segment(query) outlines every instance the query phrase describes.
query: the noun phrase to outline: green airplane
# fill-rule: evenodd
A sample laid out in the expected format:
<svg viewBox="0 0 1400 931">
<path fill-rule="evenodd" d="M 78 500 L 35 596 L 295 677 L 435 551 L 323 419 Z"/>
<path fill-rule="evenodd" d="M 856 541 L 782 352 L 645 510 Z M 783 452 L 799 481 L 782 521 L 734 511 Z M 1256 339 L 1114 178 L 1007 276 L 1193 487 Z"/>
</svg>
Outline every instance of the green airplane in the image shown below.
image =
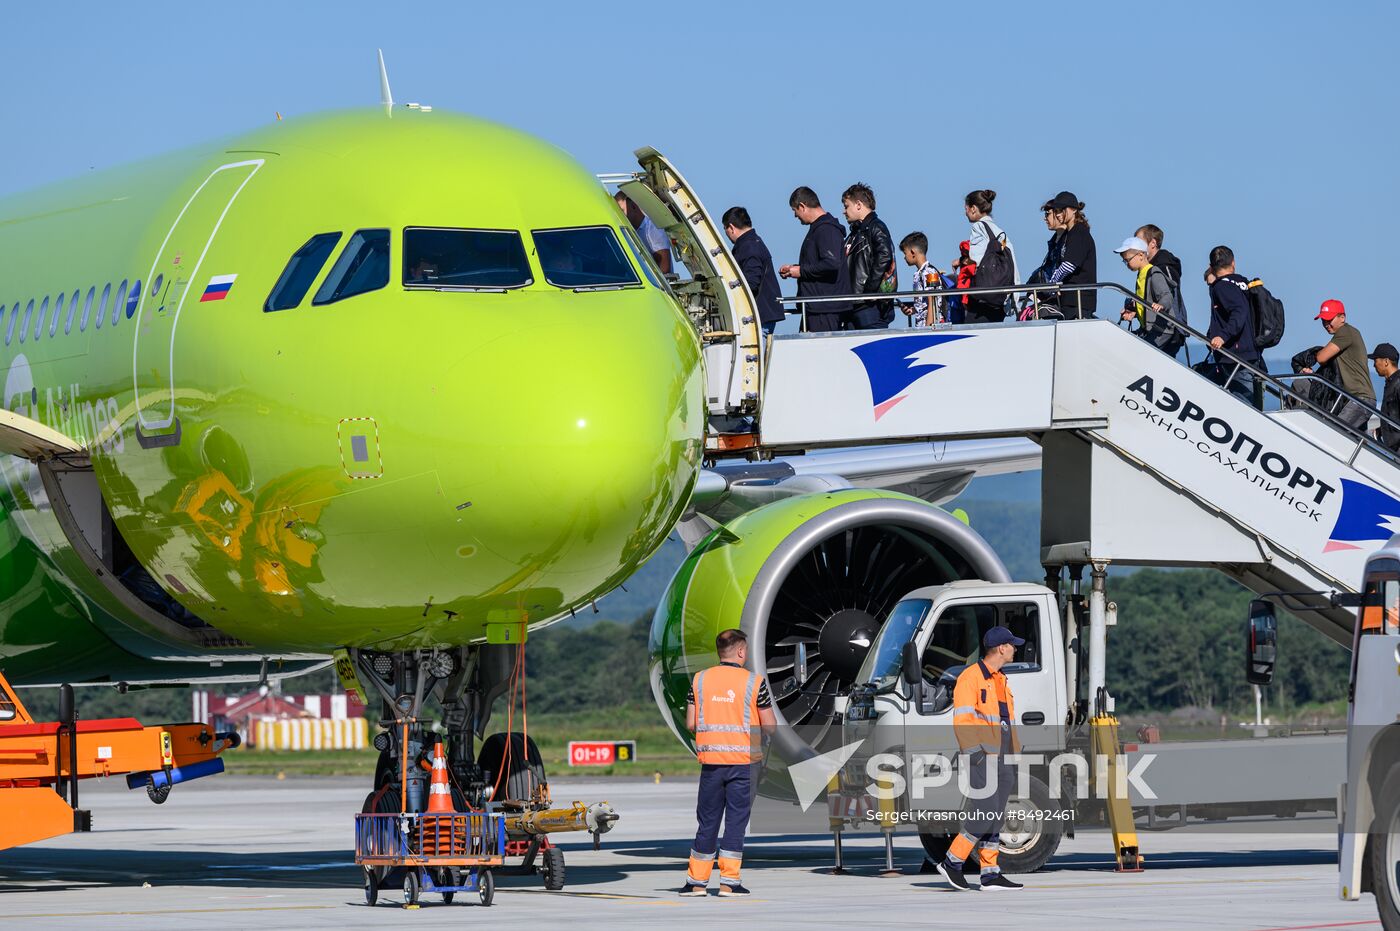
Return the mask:
<svg viewBox="0 0 1400 931">
<path fill-rule="evenodd" d="M 743 613 L 749 586 L 816 585 L 845 558 L 878 573 L 882 551 L 902 558 L 884 599 L 954 576 L 996 577 L 1000 562 L 971 530 L 936 507 L 980 473 L 1035 467 L 1036 449 L 1022 440 L 773 458 L 760 433 L 764 357 L 753 300 L 715 223 L 674 168 L 654 150 L 638 150 L 640 170 L 614 179 L 670 235 L 685 275 L 667 280 L 603 184 L 561 150 L 520 132 L 474 118 L 389 103 L 383 107 L 290 120 L 216 143 L 0 200 L 0 324 L 6 360 L 0 470 L 0 669 L 14 685 L 245 681 L 298 674 L 336 659 L 343 681 L 383 700 L 385 718 L 414 718 L 429 697 L 442 704 L 461 784 L 482 789 L 512 737 L 475 751 L 496 699 L 509 689 L 528 630 L 567 616 L 624 582 L 675 530 L 695 549 L 656 616 L 653 679 L 661 706 L 673 715 L 678 682 L 713 659 L 713 633 L 737 625 L 764 639 L 769 619 Z M 884 605 L 850 593 L 850 570 L 816 605 L 783 608 L 768 654 L 780 662 L 793 630 L 822 631 L 854 644 L 878 627 Z M 787 554 L 783 579 L 762 575 L 769 555 L 818 524 L 862 540 L 838 559 L 821 540 Z M 701 594 L 680 583 L 727 568 L 739 574 Z M 381 736 L 387 785 L 400 750 L 397 733 Z"/>
</svg>

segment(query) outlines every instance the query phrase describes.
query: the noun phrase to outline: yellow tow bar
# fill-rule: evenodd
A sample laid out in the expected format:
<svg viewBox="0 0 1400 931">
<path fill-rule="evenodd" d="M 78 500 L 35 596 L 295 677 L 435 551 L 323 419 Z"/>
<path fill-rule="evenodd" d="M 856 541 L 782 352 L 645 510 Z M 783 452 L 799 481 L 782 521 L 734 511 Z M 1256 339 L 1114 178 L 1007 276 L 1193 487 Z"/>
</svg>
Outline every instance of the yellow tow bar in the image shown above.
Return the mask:
<svg viewBox="0 0 1400 931">
<path fill-rule="evenodd" d="M 1106 760 L 1106 785 L 1101 788 L 1107 808 L 1108 818 L 1113 840 L 1113 848 L 1117 872 L 1143 872 L 1143 865 L 1130 802 L 1127 795 L 1126 765 L 1118 733 L 1119 721 L 1111 715 L 1102 714 L 1090 720 L 1092 753 L 1095 761 Z"/>
</svg>

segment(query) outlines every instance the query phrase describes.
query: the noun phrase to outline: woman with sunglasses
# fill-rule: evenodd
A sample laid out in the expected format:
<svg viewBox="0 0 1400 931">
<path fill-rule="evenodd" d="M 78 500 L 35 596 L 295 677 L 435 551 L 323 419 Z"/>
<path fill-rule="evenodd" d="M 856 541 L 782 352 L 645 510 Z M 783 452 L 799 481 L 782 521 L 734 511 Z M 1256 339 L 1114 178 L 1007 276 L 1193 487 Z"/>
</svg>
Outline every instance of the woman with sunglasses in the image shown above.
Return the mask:
<svg viewBox="0 0 1400 931">
<path fill-rule="evenodd" d="M 1062 191 L 1042 207 L 1047 227 L 1054 233 L 1048 245 L 1046 258 L 1029 283 L 1044 282 L 1071 285 L 1092 283 L 1097 281 L 1096 248 L 1082 204 L 1072 192 Z M 1095 314 L 1098 294 L 1092 290 L 1062 292 L 1054 297 L 1055 308 L 1043 308 L 1040 316 L 1061 319 L 1093 318 Z"/>
</svg>

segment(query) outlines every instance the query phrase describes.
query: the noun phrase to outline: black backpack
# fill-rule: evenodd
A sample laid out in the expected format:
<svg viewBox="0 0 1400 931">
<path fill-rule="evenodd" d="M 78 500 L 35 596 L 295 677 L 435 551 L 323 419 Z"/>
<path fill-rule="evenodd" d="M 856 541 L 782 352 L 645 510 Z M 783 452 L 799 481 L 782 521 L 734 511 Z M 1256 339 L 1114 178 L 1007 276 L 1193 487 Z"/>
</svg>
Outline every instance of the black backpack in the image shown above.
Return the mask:
<svg viewBox="0 0 1400 931">
<path fill-rule="evenodd" d="M 1004 233 L 1000 236 L 995 235 L 991 225 L 982 220 L 982 225 L 986 231 L 989 241 L 981 261 L 977 267 L 974 283 L 975 287 L 1009 287 L 1015 284 L 1014 266 L 1012 252 L 1006 242 Z M 980 300 L 996 304 L 995 295 L 981 295 Z"/>
<path fill-rule="evenodd" d="M 1262 350 L 1277 346 L 1283 337 L 1285 325 L 1285 312 L 1283 303 L 1270 293 L 1261 279 L 1251 279 L 1248 284 L 1247 292 L 1252 312 L 1255 349 Z"/>
</svg>

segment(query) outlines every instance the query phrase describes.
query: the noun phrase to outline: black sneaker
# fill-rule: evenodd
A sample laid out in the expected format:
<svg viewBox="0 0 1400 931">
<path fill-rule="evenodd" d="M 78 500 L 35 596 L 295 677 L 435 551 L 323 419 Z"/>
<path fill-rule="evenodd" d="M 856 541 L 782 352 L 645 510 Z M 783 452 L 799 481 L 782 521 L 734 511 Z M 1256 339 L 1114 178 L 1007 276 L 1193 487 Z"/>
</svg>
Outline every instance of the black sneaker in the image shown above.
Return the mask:
<svg viewBox="0 0 1400 931">
<path fill-rule="evenodd" d="M 980 891 L 1012 891 L 1022 889 L 1024 885 L 1011 880 L 1000 872 L 981 875 Z"/>
<path fill-rule="evenodd" d="M 697 884 L 688 883 L 679 890 L 679 895 L 685 897 L 702 897 L 707 895 L 707 887 Z"/>
<path fill-rule="evenodd" d="M 720 884 L 718 895 L 722 897 L 749 896 L 751 893 L 747 888 L 740 884 Z"/>
<path fill-rule="evenodd" d="M 938 865 L 938 871 L 953 887 L 957 891 L 968 891 L 972 888 L 964 876 L 961 864 L 955 865 L 944 859 Z"/>
</svg>

